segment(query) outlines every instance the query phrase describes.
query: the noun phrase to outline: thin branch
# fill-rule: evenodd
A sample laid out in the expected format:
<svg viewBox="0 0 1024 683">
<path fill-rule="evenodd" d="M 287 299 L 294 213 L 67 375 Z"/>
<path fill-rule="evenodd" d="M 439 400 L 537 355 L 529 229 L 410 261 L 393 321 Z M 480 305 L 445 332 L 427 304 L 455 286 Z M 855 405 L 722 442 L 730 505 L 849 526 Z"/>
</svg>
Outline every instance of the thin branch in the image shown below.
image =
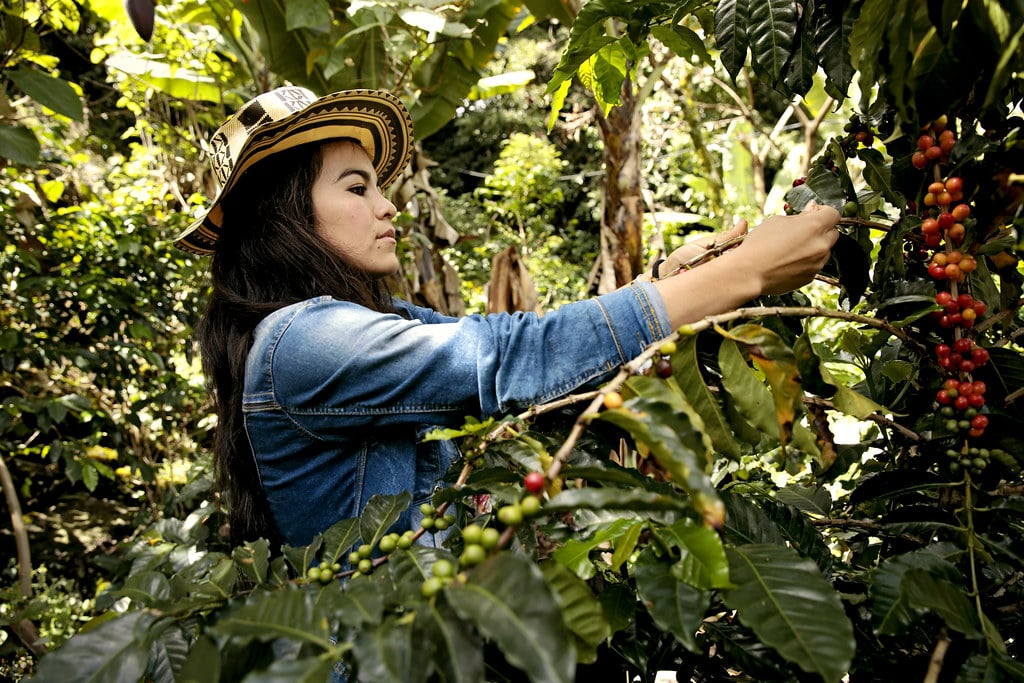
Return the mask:
<svg viewBox="0 0 1024 683">
<path fill-rule="evenodd" d="M 828 518 L 810 519 L 812 525 L 818 527 L 844 529 L 858 529 L 866 531 L 878 536 L 887 536 L 897 538 L 919 544 L 924 545 L 926 540 L 909 534 L 893 534 L 879 524 L 852 519 Z"/>
<path fill-rule="evenodd" d="M 877 413 L 873 413 L 861 419 L 886 426 L 894 429 L 913 441 L 921 441 L 923 437 L 919 434 L 892 420 L 891 419 Z M 802 401 L 806 404 L 819 406 L 830 409 L 837 410 L 833 402 L 819 397 L 805 397 Z"/>
<path fill-rule="evenodd" d="M 942 635 L 935 647 L 929 661 L 929 666 L 926 675 L 923 680 L 923 683 L 937 683 L 942 669 L 945 655 L 951 643 L 950 639 L 944 630 Z"/>
<path fill-rule="evenodd" d="M 10 514 L 12 529 L 15 539 L 18 564 L 19 582 L 19 589 L 26 598 L 30 598 L 32 593 L 32 567 L 28 535 L 23 520 L 22 511 L 13 480 L 2 454 L 0 454 L 0 482 Z M 24 619 L 12 625 L 12 629 L 29 649 L 36 655 L 44 654 L 46 649 L 41 643 L 38 632 L 34 624 L 29 619 Z"/>
<path fill-rule="evenodd" d="M 902 330 L 876 318 L 843 311 L 832 310 L 818 307 L 752 307 L 736 309 L 727 313 L 707 317 L 690 325 L 685 325 L 680 328 L 687 336 L 736 320 L 768 316 L 805 317 L 824 317 L 844 320 L 887 331 L 923 354 L 927 353 L 927 348 Z M 624 366 L 617 375 L 606 384 L 577 419 L 565 441 L 554 456 L 554 461 L 546 474 L 547 480 L 555 479 L 587 425 L 599 411 L 605 395 L 619 389 L 630 376 L 637 374 L 658 352 L 660 345 L 665 341 L 675 341 L 681 338 L 680 330 L 652 344 L 638 356 Z"/>
</svg>

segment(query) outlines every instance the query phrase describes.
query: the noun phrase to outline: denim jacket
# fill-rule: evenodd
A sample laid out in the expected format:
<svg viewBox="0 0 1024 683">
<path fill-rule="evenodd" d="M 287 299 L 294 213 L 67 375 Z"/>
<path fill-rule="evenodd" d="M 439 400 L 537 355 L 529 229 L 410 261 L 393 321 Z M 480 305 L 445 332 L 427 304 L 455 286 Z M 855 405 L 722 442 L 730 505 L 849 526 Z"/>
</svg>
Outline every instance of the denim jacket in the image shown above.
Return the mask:
<svg viewBox="0 0 1024 683">
<path fill-rule="evenodd" d="M 396 299 L 394 314 L 386 314 L 324 296 L 294 304 L 272 313 L 257 326 L 246 369 L 243 402 L 245 426 L 274 519 L 289 544 L 304 545 L 339 520 L 358 516 L 371 495 L 411 492 L 415 503 L 404 515 L 397 530 L 419 528 L 419 503 L 427 501 L 458 454 L 454 442 L 421 440 L 431 428 L 461 425 L 467 415 L 482 417 L 505 414 L 558 398 L 606 379 L 651 343 L 669 333 L 668 317 L 659 294 L 651 285 L 642 282 L 593 299 L 568 304 L 541 317 L 525 313 L 450 318 Z"/>
</svg>

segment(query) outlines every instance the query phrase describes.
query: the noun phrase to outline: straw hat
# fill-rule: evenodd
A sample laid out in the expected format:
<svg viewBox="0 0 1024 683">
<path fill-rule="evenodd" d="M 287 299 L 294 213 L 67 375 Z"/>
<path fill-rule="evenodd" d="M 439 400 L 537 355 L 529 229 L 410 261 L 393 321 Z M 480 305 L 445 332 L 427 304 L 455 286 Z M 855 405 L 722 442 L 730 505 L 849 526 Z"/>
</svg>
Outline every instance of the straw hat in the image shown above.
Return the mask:
<svg viewBox="0 0 1024 683">
<path fill-rule="evenodd" d="M 201 217 L 191 224 L 173 243 L 181 249 L 200 255 L 212 253 L 219 236 L 223 220 L 222 199 L 236 184 L 246 170 L 256 163 L 280 152 L 308 142 L 346 137 L 358 140 L 369 155 L 383 189 L 397 178 L 409 161 L 413 145 L 411 117 L 400 99 L 390 92 L 377 90 L 355 90 L 341 91 L 319 98 L 305 88 L 288 86 L 275 89 L 249 101 L 223 124 L 212 136 L 209 150 L 212 167 L 220 188 L 216 197 Z"/>
</svg>

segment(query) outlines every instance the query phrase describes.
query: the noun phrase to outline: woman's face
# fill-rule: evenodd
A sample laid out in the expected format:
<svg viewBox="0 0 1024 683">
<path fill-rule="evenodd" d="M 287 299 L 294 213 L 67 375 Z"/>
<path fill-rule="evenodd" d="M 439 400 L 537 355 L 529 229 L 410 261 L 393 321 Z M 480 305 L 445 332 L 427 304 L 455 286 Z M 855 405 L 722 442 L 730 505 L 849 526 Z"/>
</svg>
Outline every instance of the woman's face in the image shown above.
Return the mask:
<svg viewBox="0 0 1024 683">
<path fill-rule="evenodd" d="M 381 192 L 377 184 L 377 176 L 367 153 L 357 143 L 346 141 L 327 143 L 323 150 L 322 167 L 312 187 L 312 197 L 317 231 L 337 253 L 352 266 L 374 276 L 385 276 L 394 273 L 399 266 L 396 250 L 395 230 L 392 223 L 397 208 Z"/>
</svg>

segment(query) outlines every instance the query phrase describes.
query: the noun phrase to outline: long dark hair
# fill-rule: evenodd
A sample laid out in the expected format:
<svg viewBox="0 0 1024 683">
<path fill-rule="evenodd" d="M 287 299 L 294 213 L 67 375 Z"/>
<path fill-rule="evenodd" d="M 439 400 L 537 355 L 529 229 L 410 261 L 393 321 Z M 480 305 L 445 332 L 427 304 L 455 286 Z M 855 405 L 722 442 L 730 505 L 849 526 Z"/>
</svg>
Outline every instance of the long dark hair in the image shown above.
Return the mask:
<svg viewBox="0 0 1024 683">
<path fill-rule="evenodd" d="M 311 143 L 275 155 L 248 170 L 238 185 L 222 201 L 224 216 L 222 231 L 212 258 L 210 272 L 212 289 L 207 307 L 196 328 L 204 370 L 215 403 L 218 420 L 213 443 L 215 484 L 227 507 L 232 544 L 264 537 L 276 544 L 282 540 L 272 518 L 260 481 L 254 455 L 244 430 L 242 404 L 245 365 L 256 325 L 272 311 L 313 297 L 327 295 L 337 299 L 351 301 L 378 311 L 391 311 L 391 296 L 383 279 L 374 278 L 346 263 L 317 233 L 310 190 L 321 169 L 324 143 Z"/>
</svg>

